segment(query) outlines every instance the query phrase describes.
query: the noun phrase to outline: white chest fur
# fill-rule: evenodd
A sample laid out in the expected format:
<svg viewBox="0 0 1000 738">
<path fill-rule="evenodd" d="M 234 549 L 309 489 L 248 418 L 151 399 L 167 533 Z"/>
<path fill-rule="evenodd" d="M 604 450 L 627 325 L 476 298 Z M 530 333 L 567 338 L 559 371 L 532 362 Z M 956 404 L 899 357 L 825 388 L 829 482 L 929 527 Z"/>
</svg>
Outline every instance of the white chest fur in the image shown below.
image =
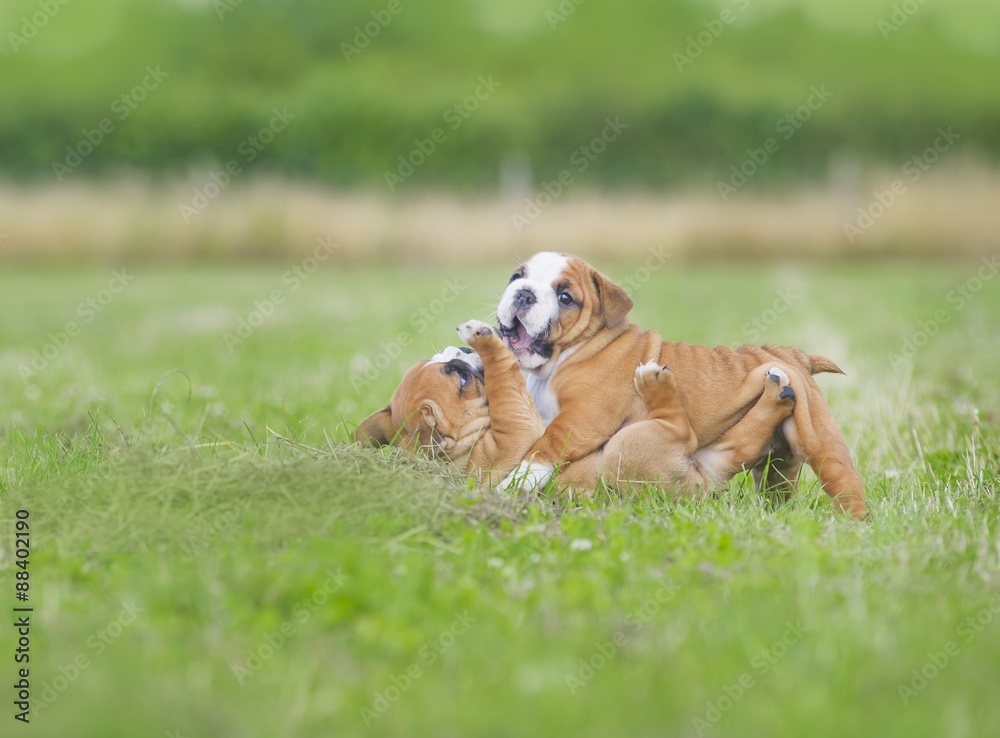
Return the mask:
<svg viewBox="0 0 1000 738">
<path fill-rule="evenodd" d="M 533 373 L 529 373 L 526 380 L 526 385 L 534 400 L 541 417 L 547 427 L 559 413 L 560 409 L 557 397 L 551 389 L 551 379 L 561 364 L 576 352 L 578 346 L 574 346 L 562 352 L 554 363 L 545 366 Z"/>
<path fill-rule="evenodd" d="M 527 376 L 527 387 L 534 399 L 537 408 L 542 419 L 547 427 L 559 413 L 559 406 L 557 398 L 550 388 L 550 381 L 547 377 L 545 380 L 532 375 Z"/>
</svg>

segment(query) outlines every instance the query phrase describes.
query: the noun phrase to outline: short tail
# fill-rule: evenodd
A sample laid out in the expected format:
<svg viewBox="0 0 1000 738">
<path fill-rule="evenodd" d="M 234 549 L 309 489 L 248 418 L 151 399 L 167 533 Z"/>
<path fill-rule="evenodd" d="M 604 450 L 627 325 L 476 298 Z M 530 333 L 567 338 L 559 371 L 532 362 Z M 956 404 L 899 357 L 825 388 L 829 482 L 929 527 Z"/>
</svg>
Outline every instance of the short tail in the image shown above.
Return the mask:
<svg viewBox="0 0 1000 738">
<path fill-rule="evenodd" d="M 833 361 L 823 356 L 815 355 L 809 355 L 796 347 L 765 345 L 761 347 L 766 351 L 794 365 L 796 364 L 802 367 L 812 375 L 824 373 L 846 374 Z"/>
<path fill-rule="evenodd" d="M 827 373 L 846 374 L 833 361 L 825 357 L 817 355 L 807 355 L 809 372 L 814 375 L 820 373 Z"/>
</svg>

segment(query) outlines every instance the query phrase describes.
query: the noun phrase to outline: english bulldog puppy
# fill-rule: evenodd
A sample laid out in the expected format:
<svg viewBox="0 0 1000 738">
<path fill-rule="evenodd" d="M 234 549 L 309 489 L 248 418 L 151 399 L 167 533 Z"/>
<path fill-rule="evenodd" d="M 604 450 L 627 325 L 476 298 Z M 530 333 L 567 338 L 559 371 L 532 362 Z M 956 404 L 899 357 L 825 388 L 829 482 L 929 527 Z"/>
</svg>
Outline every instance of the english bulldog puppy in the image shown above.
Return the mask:
<svg viewBox="0 0 1000 738">
<path fill-rule="evenodd" d="M 793 414 L 782 422 L 763 449 L 754 475 L 758 483 L 787 496 L 795 487 L 803 461 L 809 463 L 835 504 L 856 519 L 866 515 L 865 485 L 851 462 L 848 448 L 812 375 L 823 372 L 843 373 L 831 360 L 787 346 L 744 346 L 734 349 L 664 341 L 658 333 L 629 324 L 627 317 L 633 303 L 625 291 L 580 258 L 567 254 L 540 252 L 516 269 L 501 297 L 497 313 L 501 333 L 528 375 L 527 385 L 546 426 L 545 432 L 530 448 L 524 461 L 504 481 L 504 485 L 528 488 L 544 485 L 559 465 L 577 462 L 605 446 L 613 436 L 650 417 L 649 408 L 633 387 L 635 367 L 651 363 L 669 367 L 693 434 L 689 442 L 695 449 L 712 446 L 752 408 L 761 395 L 761 377 L 775 368 L 789 377 L 797 395 Z M 611 447 L 604 453 L 624 453 L 624 448 Z"/>
<path fill-rule="evenodd" d="M 481 477 L 484 484 L 494 485 L 519 464 L 527 451 L 544 431 L 544 425 L 527 390 L 517 360 L 502 341 L 469 336 L 480 353 L 469 348 L 449 347 L 429 360 L 420 361 L 406 373 L 387 406 L 366 418 L 355 431 L 354 440 L 364 445 L 394 445 L 415 451 L 423 449 Z"/>
<path fill-rule="evenodd" d="M 406 373 L 387 407 L 372 414 L 355 430 L 355 440 L 365 445 L 391 444 L 413 450 L 425 449 L 479 475 L 484 484 L 495 484 L 517 466 L 528 450 L 545 429 L 516 360 L 495 329 L 479 321 L 470 321 L 459 327 L 459 334 L 475 351 L 450 347 L 429 361 L 422 361 Z M 757 378 L 760 396 L 743 418 L 709 447 L 699 449 L 669 368 L 651 362 L 635 368 L 632 388 L 647 408 L 649 418 L 628 426 L 611 438 L 607 446 L 563 467 L 560 478 L 573 493 L 588 494 L 602 480 L 612 488 L 644 483 L 657 484 L 677 495 L 691 495 L 718 487 L 765 453 L 778 425 L 792 414 L 796 395 L 788 377 L 776 366 Z"/>
</svg>

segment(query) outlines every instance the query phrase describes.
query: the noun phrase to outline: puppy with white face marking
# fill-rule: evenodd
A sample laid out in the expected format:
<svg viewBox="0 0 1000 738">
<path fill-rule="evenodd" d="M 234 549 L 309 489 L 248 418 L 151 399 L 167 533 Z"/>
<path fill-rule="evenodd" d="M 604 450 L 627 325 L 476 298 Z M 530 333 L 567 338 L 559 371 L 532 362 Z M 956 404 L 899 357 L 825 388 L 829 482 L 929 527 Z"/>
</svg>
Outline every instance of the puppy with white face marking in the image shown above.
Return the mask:
<svg viewBox="0 0 1000 738">
<path fill-rule="evenodd" d="M 365 445 L 392 444 L 414 450 L 428 450 L 468 471 L 477 472 L 485 484 L 494 484 L 515 467 L 544 428 L 517 362 L 495 330 L 480 321 L 470 321 L 459 327 L 459 335 L 477 352 L 450 347 L 430 361 L 421 361 L 404 376 L 388 407 L 369 416 L 356 430 L 355 439 Z M 796 395 L 788 377 L 775 367 L 756 379 L 761 397 L 739 422 L 710 447 L 698 449 L 670 370 L 652 362 L 636 367 L 632 384 L 651 417 L 623 429 L 603 448 L 562 468 L 560 481 L 568 482 L 574 491 L 585 493 L 593 490 L 601 479 L 613 487 L 645 482 L 660 484 L 678 494 L 695 494 L 719 486 L 762 455 L 777 425 L 791 415 Z"/>
<path fill-rule="evenodd" d="M 849 451 L 811 374 L 823 372 L 843 373 L 829 358 L 808 355 L 794 347 L 772 346 L 710 347 L 664 341 L 656 331 L 643 331 L 626 320 L 633 303 L 624 290 L 577 256 L 544 252 L 534 256 L 515 270 L 496 311 L 501 333 L 529 376 L 527 384 L 548 428 L 529 451 L 525 460 L 504 483 L 525 488 L 543 485 L 559 465 L 575 462 L 603 448 L 621 429 L 649 418 L 649 410 L 633 386 L 634 367 L 651 362 L 669 367 L 692 430 L 693 450 L 713 445 L 751 409 L 761 394 L 759 377 L 773 366 L 789 376 L 798 393 L 793 415 L 783 421 L 764 450 L 754 477 L 762 484 L 787 495 L 795 486 L 802 463 L 808 462 L 835 503 L 856 519 L 866 514 L 864 484 L 851 463 Z M 640 476 L 657 472 L 656 459 L 650 455 L 648 467 L 634 470 Z"/>
</svg>

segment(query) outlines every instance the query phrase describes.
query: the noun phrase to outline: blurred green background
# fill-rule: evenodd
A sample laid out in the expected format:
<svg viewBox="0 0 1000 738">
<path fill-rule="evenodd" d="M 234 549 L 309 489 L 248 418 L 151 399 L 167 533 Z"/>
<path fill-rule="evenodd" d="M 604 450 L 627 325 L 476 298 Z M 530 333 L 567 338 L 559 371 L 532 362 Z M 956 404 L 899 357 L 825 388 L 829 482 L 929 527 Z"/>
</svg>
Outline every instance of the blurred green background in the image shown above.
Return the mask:
<svg viewBox="0 0 1000 738">
<path fill-rule="evenodd" d="M 882 2 L 801 0 L 723 0 L 719 2 L 560 0 L 436 0 L 337 0 L 8 0 L 0 8 L 0 176 L 19 181 L 54 182 L 54 162 L 66 163 L 106 118 L 113 127 L 64 179 L 140 171 L 155 178 L 218 168 L 235 158 L 244 170 L 332 185 L 388 190 L 384 175 L 441 127 L 447 137 L 405 183 L 410 192 L 428 186 L 462 192 L 491 192 L 499 186 L 502 172 L 530 172 L 536 183 L 556 176 L 576 149 L 600 134 L 609 115 L 630 127 L 576 178 L 596 187 L 712 186 L 809 98 L 811 86 L 824 87 L 833 95 L 754 179 L 754 188 L 828 177 L 832 158 L 896 167 L 931 144 L 940 126 L 961 133 L 964 153 L 993 163 L 1000 152 L 1000 4 L 984 0 Z M 270 123 L 273 108 L 286 109 L 295 119 L 248 162 L 239 146 Z M 498 84 L 466 114 L 454 108 L 476 92 L 480 77 Z M 161 72 L 153 86 L 147 67 Z"/>
<path fill-rule="evenodd" d="M 31 509 L 32 700 L 41 700 L 25 735 L 128 736 L 702 735 L 697 722 L 793 619 L 813 630 L 718 727 L 718 736 L 998 736 L 1000 710 L 990 698 L 1000 647 L 996 620 L 911 704 L 898 693 L 969 617 L 998 602 L 998 557 L 1000 266 L 1000 4 L 983 0 L 627 0 L 2 0 L 0 13 L 0 315 L 0 405 L 0 601 L 13 602 L 13 509 Z M 344 443 L 355 424 L 383 405 L 409 365 L 456 341 L 455 325 L 472 317 L 490 319 L 513 265 L 537 250 L 571 250 L 633 290 L 635 323 L 675 340 L 708 344 L 771 341 L 830 356 L 849 373 L 821 384 L 869 489 L 873 521 L 858 526 L 840 518 L 808 474 L 795 503 L 778 507 L 740 483 L 701 504 L 615 495 L 582 505 L 561 498 L 517 505 L 412 455 L 370 452 Z M 363 711 L 464 611 L 481 621 L 370 731 Z M 680 592 L 581 695 L 567 689 L 566 678 L 667 582 Z M 234 673 L 341 564 L 350 579 L 245 686 Z M 144 611 L 105 652 L 90 645 L 133 598 Z M 718 192 L 742 166 L 753 172 L 735 197 Z M 0 628 L 0 653 L 13 655 L 15 628 Z M 87 672 L 66 673 L 79 653 L 94 659 Z M 944 129 L 956 144 L 928 150 Z M 228 339 L 245 325 L 255 328 L 238 346 Z M 857 239 L 844 229 L 871 220 Z M 462 295 L 443 299 L 455 280 Z"/>
</svg>

